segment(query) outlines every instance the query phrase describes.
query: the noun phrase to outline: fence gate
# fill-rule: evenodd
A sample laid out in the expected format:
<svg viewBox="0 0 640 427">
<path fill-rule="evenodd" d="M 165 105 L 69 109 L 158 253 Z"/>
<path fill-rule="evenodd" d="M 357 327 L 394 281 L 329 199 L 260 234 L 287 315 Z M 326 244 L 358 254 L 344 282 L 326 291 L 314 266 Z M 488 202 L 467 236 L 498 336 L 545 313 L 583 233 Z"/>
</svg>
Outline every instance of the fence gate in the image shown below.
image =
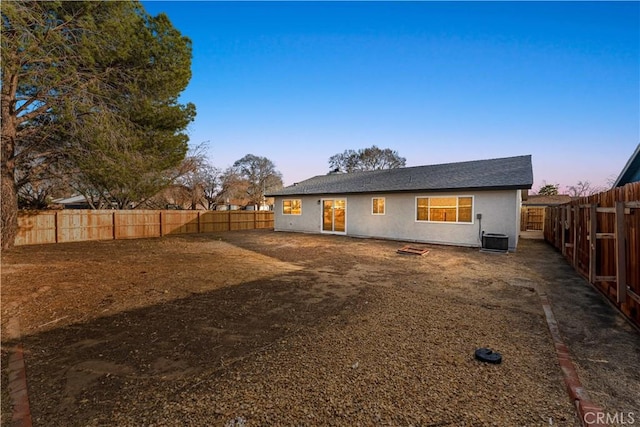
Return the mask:
<svg viewBox="0 0 640 427">
<path fill-rule="evenodd" d="M 521 231 L 542 231 L 544 225 L 545 207 L 535 207 L 523 206 L 521 213 Z"/>
</svg>

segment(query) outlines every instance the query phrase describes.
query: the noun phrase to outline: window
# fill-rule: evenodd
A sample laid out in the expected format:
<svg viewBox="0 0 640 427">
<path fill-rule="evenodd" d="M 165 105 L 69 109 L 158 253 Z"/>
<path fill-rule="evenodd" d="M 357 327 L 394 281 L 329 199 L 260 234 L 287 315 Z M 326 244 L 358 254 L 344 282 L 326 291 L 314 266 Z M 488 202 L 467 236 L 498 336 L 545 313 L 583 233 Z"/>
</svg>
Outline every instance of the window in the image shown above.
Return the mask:
<svg viewBox="0 0 640 427">
<path fill-rule="evenodd" d="M 385 213 L 385 198 L 372 198 L 372 214 L 375 215 L 384 215 Z"/>
<path fill-rule="evenodd" d="M 463 223 L 472 223 L 473 201 L 473 197 L 469 196 L 459 197 L 453 196 L 447 197 L 416 197 L 416 221 L 442 222 Z"/>
<path fill-rule="evenodd" d="M 283 200 L 283 214 L 286 215 L 300 215 L 301 213 L 301 200 L 299 199 L 287 199 Z"/>
</svg>

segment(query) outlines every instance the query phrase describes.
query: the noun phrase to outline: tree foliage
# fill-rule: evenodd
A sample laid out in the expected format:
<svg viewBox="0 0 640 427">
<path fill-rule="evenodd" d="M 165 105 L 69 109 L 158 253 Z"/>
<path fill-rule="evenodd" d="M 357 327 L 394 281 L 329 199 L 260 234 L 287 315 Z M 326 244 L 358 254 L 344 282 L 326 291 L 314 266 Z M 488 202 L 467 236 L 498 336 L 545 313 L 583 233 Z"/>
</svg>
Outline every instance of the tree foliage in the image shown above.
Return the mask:
<svg viewBox="0 0 640 427">
<path fill-rule="evenodd" d="M 283 184 L 281 172 L 277 171 L 273 162 L 269 158 L 248 154 L 235 162 L 233 166 L 238 176 L 242 178 L 247 183 L 246 192 L 246 196 L 250 204 L 260 205 L 264 203 L 264 194 L 270 190 L 274 190 L 282 188 Z"/>
<path fill-rule="evenodd" d="M 374 145 L 371 147 L 356 151 L 350 149 L 330 157 L 329 162 L 331 172 L 337 172 L 348 173 L 358 171 L 389 169 L 404 167 L 406 164 L 406 159 L 400 156 L 397 151 L 392 150 L 388 148 L 381 149 Z"/>
<path fill-rule="evenodd" d="M 242 177 L 237 169 L 233 167 L 229 167 L 221 173 L 219 183 L 220 183 L 219 192 L 219 196 L 217 200 L 217 203 L 228 205 L 229 204 L 234 204 L 238 203 L 243 204 L 249 204 L 248 195 L 248 181 Z"/>
<path fill-rule="evenodd" d="M 214 209 L 216 205 L 222 202 L 221 197 L 222 188 L 221 181 L 222 173 L 220 169 L 212 165 L 208 164 L 199 172 L 203 198 L 206 202 L 205 208 L 208 210 Z"/>
<path fill-rule="evenodd" d="M 181 174 L 176 181 L 188 194 L 190 209 L 196 209 L 200 206 L 208 210 L 213 209 L 216 204 L 220 190 L 220 177 L 221 173 L 218 168 L 210 164 L 205 152 L 207 144 L 203 143 L 190 150 L 183 162 Z"/>
<path fill-rule="evenodd" d="M 559 184 L 547 184 L 545 183 L 538 191 L 538 195 L 543 195 L 547 196 L 558 195 L 559 193 Z"/>
<path fill-rule="evenodd" d="M 66 172 L 76 189 L 106 195 L 123 207 L 142 200 L 172 180 L 171 170 L 178 166 L 186 153 L 188 139 L 184 131 L 195 115 L 195 106 L 178 104 L 178 97 L 190 80 L 191 42 L 176 30 L 165 15 L 149 16 L 138 2 L 46 1 L 2 2 L 2 79 L 1 102 L 2 136 L 2 247 L 11 247 L 16 228 L 17 193 L 21 186 L 34 184 L 33 172 L 49 169 Z"/>
</svg>

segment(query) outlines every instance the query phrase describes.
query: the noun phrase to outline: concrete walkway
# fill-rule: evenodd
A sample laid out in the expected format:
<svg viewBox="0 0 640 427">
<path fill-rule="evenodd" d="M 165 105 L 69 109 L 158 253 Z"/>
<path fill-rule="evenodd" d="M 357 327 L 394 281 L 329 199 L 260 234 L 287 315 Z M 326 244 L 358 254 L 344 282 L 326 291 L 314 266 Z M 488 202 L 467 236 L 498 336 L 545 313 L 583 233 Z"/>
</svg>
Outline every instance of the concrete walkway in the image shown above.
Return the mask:
<svg viewBox="0 0 640 427">
<path fill-rule="evenodd" d="M 537 286 L 540 293 L 546 294 L 553 310 L 561 338 L 568 347 L 581 383 L 593 403 L 602 408 L 604 413 L 589 415 L 587 422 L 594 423 L 597 417 L 607 425 L 640 425 L 640 331 L 629 323 L 608 301 L 602 294 L 575 272 L 559 253 L 544 241 L 521 239 L 515 256 L 522 257 L 523 267 L 530 269 L 540 277 Z"/>
</svg>

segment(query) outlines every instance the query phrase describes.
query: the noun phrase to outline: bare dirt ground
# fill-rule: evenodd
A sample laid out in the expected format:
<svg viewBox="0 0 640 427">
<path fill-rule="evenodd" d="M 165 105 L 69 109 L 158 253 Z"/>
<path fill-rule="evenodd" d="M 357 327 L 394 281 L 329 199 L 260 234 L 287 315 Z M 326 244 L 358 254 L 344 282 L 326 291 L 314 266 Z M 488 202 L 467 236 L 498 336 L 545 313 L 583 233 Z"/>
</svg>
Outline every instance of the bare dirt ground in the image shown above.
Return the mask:
<svg viewBox="0 0 640 427">
<path fill-rule="evenodd" d="M 475 249 L 422 245 L 431 252 L 424 256 L 396 254 L 403 243 L 329 236 L 252 231 L 179 236 L 145 240 L 94 242 L 20 247 L 2 254 L 2 362 L 5 367 L 7 351 L 20 340 L 24 346 L 31 410 L 34 426 L 175 425 L 369 425 L 578 426 L 578 422 L 564 386 L 554 349 L 534 285 L 553 287 L 555 271 L 568 282 L 572 273 L 552 249 L 541 242 L 522 241 L 519 253 L 504 255 L 482 253 Z M 614 410 L 632 410 L 638 396 L 612 396 L 616 382 L 609 383 L 594 375 L 588 387 L 606 395 L 600 404 Z M 503 353 L 502 365 L 487 365 L 473 359 L 477 347 L 489 347 Z M 10 407 L 3 368 L 2 425 L 10 425 Z M 627 390 L 640 380 L 632 367 L 620 366 Z M 20 319 L 21 337 L 8 335 L 7 323 L 11 319 Z"/>
</svg>

